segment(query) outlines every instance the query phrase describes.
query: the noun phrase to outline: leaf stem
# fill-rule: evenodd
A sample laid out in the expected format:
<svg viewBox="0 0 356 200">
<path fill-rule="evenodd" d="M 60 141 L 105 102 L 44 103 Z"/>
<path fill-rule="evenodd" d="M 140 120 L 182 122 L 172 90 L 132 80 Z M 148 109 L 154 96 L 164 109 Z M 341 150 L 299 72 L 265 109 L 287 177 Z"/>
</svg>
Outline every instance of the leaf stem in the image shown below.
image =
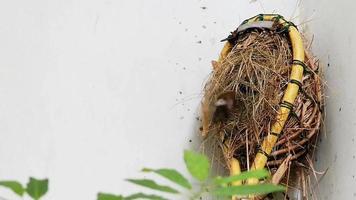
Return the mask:
<svg viewBox="0 0 356 200">
<path fill-rule="evenodd" d="M 207 191 L 209 187 L 207 187 L 209 186 L 205 184 L 207 183 L 201 183 L 200 186 L 200 188 L 198 192 L 194 193 L 193 194 L 190 199 L 191 200 L 199 200 L 202 195 L 203 194 Z"/>
</svg>

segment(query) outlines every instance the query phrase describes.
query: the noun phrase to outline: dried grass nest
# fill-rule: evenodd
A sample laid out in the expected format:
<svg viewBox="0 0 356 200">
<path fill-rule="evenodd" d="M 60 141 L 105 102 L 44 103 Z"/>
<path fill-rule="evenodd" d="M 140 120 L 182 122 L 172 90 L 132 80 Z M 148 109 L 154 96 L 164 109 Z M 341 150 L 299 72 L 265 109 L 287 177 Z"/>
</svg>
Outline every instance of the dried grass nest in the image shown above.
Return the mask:
<svg viewBox="0 0 356 200">
<path fill-rule="evenodd" d="M 276 121 L 276 117 L 280 102 L 289 81 L 292 59 L 292 48 L 287 34 L 265 29 L 254 29 L 240 35 L 238 39 L 233 43 L 233 48 L 226 58 L 218 62 L 213 61 L 213 71 L 205 86 L 202 107 L 203 114 L 201 122 L 209 127 L 204 144 L 208 144 L 215 150 L 214 157 L 224 159 L 218 159 L 222 165 L 229 169 L 228 160 L 233 157 L 239 159 L 242 171 L 248 170 L 264 137 L 269 133 L 271 124 Z M 313 164 L 314 154 L 323 119 L 323 108 L 324 104 L 323 83 L 318 59 L 311 55 L 310 51 L 306 48 L 305 57 L 307 68 L 304 73 L 302 85 L 289 118 L 268 160 L 267 167 L 273 175 L 283 162 L 287 161 L 288 172 L 282 179 L 280 183 L 290 187 L 297 187 L 305 195 L 312 193 L 310 177 L 314 172 Z M 229 108 L 219 108 L 218 100 L 232 98 L 232 103 Z"/>
</svg>

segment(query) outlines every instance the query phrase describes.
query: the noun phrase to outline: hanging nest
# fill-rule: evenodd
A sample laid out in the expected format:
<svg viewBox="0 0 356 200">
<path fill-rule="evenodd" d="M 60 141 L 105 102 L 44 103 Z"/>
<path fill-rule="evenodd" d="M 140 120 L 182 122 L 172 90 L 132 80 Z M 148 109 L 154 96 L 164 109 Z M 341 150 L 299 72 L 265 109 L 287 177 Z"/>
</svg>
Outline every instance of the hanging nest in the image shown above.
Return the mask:
<svg viewBox="0 0 356 200">
<path fill-rule="evenodd" d="M 246 171 L 251 169 L 258 153 L 261 153 L 261 147 L 265 139 L 272 134 L 278 138 L 270 152 L 263 152 L 267 158 L 265 165 L 270 171 L 272 175 L 272 182 L 276 184 L 282 184 L 300 191 L 304 197 L 313 193 L 310 186 L 310 180 L 309 176 L 315 173 L 312 163 L 315 149 L 323 118 L 323 83 L 321 78 L 318 60 L 309 53 L 309 49 L 305 50 L 303 81 L 298 82 L 291 79 L 293 56 L 292 43 L 287 31 L 291 24 L 282 24 L 272 20 L 273 25 L 266 29 L 262 17 L 260 25 L 251 26 L 241 31 L 237 30 L 230 35 L 228 39 L 229 49 L 224 48 L 222 57 L 217 61 L 213 61 L 213 71 L 204 89 L 204 96 L 202 104 L 202 120 L 203 126 L 202 133 L 205 138 L 218 146 L 217 152 L 224 161 L 223 165 L 230 170 L 230 174 L 234 174 L 231 161 L 235 160 L 239 165 L 240 171 Z M 295 84 L 299 86 L 299 91 L 292 105 L 288 105 L 290 109 L 288 117 L 280 133 L 272 133 L 271 128 L 279 119 L 281 103 L 287 88 L 288 84 Z"/>
</svg>

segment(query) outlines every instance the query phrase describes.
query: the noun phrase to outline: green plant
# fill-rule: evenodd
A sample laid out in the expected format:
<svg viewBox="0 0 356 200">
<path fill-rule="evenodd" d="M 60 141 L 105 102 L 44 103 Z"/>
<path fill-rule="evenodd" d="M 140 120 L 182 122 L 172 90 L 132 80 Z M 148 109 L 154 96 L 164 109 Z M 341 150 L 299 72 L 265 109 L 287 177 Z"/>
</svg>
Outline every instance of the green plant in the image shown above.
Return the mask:
<svg viewBox="0 0 356 200">
<path fill-rule="evenodd" d="M 202 195 L 209 193 L 213 195 L 225 198 L 235 195 L 245 196 L 250 195 L 261 195 L 285 190 L 285 188 L 281 186 L 271 184 L 267 184 L 232 186 L 231 182 L 245 180 L 249 178 L 253 178 L 264 179 L 270 176 L 267 170 L 259 170 L 241 173 L 240 175 L 225 177 L 219 177 L 209 178 L 211 169 L 210 168 L 210 163 L 207 157 L 198 153 L 190 151 L 184 151 L 184 160 L 188 171 L 193 178 L 198 182 L 195 188 L 181 173 L 174 169 L 168 169 L 164 168 L 160 169 L 154 169 L 146 168 L 142 169 L 142 172 L 147 173 L 153 173 L 166 179 L 183 189 L 188 191 L 189 199 L 192 200 L 196 200 L 201 199 Z M 150 179 L 126 179 L 131 183 L 157 191 L 177 195 L 182 195 L 182 192 L 174 187 L 166 185 L 161 185 Z M 139 199 L 162 200 L 168 200 L 165 197 L 151 194 L 145 194 L 140 192 L 135 194 L 127 196 L 104 193 L 99 193 L 97 199 L 98 200 L 126 200 Z"/>
<path fill-rule="evenodd" d="M 30 177 L 26 187 L 23 186 L 20 182 L 16 181 L 9 180 L 5 181 L 0 181 L 0 186 L 11 190 L 16 194 L 21 197 L 25 195 L 25 194 L 29 195 L 32 199 L 37 200 L 38 200 L 47 193 L 48 189 L 48 179 L 43 179 L 41 180 Z"/>
<path fill-rule="evenodd" d="M 259 195 L 282 191 L 286 189 L 281 186 L 270 184 L 249 185 L 231 186 L 232 182 L 245 180 L 250 178 L 265 179 L 270 176 L 268 170 L 260 170 L 245 172 L 235 176 L 223 177 L 209 177 L 211 172 L 210 163 L 207 157 L 201 154 L 191 151 L 184 151 L 184 161 L 187 169 L 190 174 L 197 182 L 193 184 L 179 172 L 177 170 L 164 168 L 158 169 L 143 168 L 141 172 L 148 173 L 153 173 L 166 179 L 175 184 L 174 187 L 157 183 L 153 180 L 149 179 L 127 179 L 128 182 L 157 191 L 175 195 L 183 195 L 180 189 L 184 189 L 188 194 L 190 200 L 197 200 L 207 193 L 224 198 L 236 195 L 244 196 L 251 195 Z M 11 190 L 19 196 L 29 195 L 34 200 L 38 200 L 46 194 L 48 190 L 48 179 L 39 180 L 31 177 L 25 187 L 17 181 L 0 181 L 0 187 L 4 187 Z M 97 200 L 132 200 L 137 199 L 160 200 L 166 200 L 168 198 L 158 195 L 139 192 L 127 196 L 104 193 L 99 193 L 97 196 Z M 177 190 L 175 186 L 179 186 Z"/>
</svg>

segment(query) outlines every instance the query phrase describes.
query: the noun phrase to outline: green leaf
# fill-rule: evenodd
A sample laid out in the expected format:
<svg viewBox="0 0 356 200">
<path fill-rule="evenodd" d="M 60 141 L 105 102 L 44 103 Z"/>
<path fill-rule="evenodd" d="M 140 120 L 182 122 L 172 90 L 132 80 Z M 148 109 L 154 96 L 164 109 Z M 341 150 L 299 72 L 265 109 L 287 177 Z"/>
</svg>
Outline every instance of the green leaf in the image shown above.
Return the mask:
<svg viewBox="0 0 356 200">
<path fill-rule="evenodd" d="M 0 186 L 5 187 L 11 190 L 15 193 L 20 196 L 24 196 L 23 195 L 25 191 L 25 189 L 22 185 L 22 184 L 16 181 L 0 181 Z"/>
<path fill-rule="evenodd" d="M 45 179 L 41 180 L 30 177 L 30 179 L 28 183 L 27 184 L 26 192 L 34 199 L 37 200 L 41 198 L 41 197 L 47 193 L 48 189 L 48 179 Z"/>
<path fill-rule="evenodd" d="M 214 182 L 219 185 L 231 183 L 231 182 L 245 180 L 251 178 L 255 178 L 260 179 L 265 178 L 269 176 L 269 172 L 265 169 L 260 169 L 262 170 L 255 170 L 241 173 L 241 174 L 233 176 L 227 177 L 223 177 L 225 178 L 220 177 L 216 178 Z"/>
<path fill-rule="evenodd" d="M 190 151 L 187 151 L 187 149 L 184 153 L 184 160 L 187 168 L 191 175 L 195 178 L 200 181 L 203 181 L 207 179 L 209 175 L 210 171 L 210 164 L 208 158 L 204 155 Z"/>
<path fill-rule="evenodd" d="M 214 190 L 213 192 L 215 195 L 222 196 L 242 195 L 259 195 L 266 194 L 270 193 L 277 192 L 285 191 L 285 187 L 271 184 L 261 184 L 257 185 L 244 185 L 238 186 L 222 187 Z"/>
<path fill-rule="evenodd" d="M 127 181 L 128 181 L 135 184 L 152 189 L 164 192 L 173 193 L 179 193 L 178 191 L 168 186 L 160 185 L 153 181 L 154 180 L 144 179 L 127 179 Z"/>
<path fill-rule="evenodd" d="M 122 200 L 124 199 L 120 194 L 119 196 L 105 193 L 98 193 L 98 195 L 97 200 Z"/>
<path fill-rule="evenodd" d="M 153 172 L 160 175 L 165 178 L 185 188 L 190 189 L 192 188 L 191 184 L 188 181 L 182 174 L 177 171 L 173 169 L 159 169 L 155 170 L 153 169 L 145 168 L 141 170 L 144 172 Z"/>
<path fill-rule="evenodd" d="M 124 198 L 126 200 L 142 199 L 157 200 L 167 200 L 167 199 L 160 196 L 154 195 L 150 195 L 142 193 L 138 193 L 134 194 Z"/>
</svg>

